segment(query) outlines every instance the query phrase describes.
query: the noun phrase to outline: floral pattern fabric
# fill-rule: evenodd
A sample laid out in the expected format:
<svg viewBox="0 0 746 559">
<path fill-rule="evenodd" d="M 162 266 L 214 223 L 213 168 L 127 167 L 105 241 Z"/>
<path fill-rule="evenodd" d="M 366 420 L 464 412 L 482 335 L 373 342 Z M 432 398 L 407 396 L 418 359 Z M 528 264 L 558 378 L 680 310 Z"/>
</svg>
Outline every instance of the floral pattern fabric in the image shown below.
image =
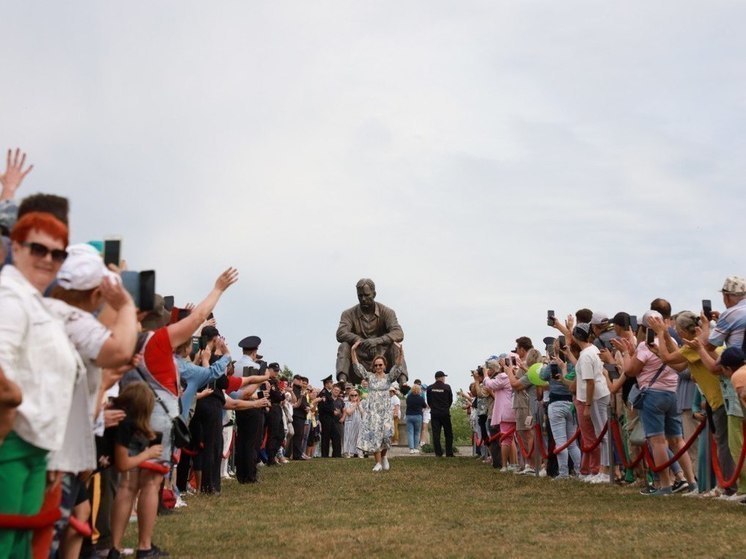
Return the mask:
<svg viewBox="0 0 746 559">
<path fill-rule="evenodd" d="M 364 452 L 371 453 L 390 448 L 394 430 L 393 419 L 393 408 L 389 391 L 391 385 L 402 373 L 398 365 L 393 366 L 389 373 L 382 377 L 376 375 L 368 371 L 359 363 L 354 365 L 356 373 L 362 378 L 367 379 L 369 383 L 368 396 L 364 402 L 364 412 L 359 436 L 357 440 L 357 447 Z"/>
</svg>

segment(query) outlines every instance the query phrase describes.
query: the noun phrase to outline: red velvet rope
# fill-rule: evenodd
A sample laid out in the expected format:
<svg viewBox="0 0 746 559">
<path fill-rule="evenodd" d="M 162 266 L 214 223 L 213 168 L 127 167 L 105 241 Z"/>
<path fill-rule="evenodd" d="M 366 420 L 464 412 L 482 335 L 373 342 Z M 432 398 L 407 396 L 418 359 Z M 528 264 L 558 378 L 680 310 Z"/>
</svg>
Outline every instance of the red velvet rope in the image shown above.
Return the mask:
<svg viewBox="0 0 746 559">
<path fill-rule="evenodd" d="M 660 466 L 656 466 L 653 459 L 652 452 L 646 452 L 646 461 L 650 469 L 654 472 L 659 472 L 669 467 L 681 457 L 689 448 L 694 442 L 706 425 L 706 420 L 702 420 L 691 437 L 682 447 L 677 453 L 666 462 Z M 716 460 L 713 460 L 713 467 L 714 465 Z M 742 454 L 743 456 L 743 449 Z"/>
<path fill-rule="evenodd" d="M 543 459 L 546 460 L 548 459 L 548 454 L 545 448 L 544 448 L 542 432 L 541 430 L 541 426 L 537 423 L 535 426 L 536 435 L 535 435 L 538 440 L 540 453 Z"/>
<path fill-rule="evenodd" d="M 614 443 L 625 468 L 632 469 L 636 468 L 640 463 L 646 454 L 646 447 L 643 445 L 634 461 L 628 463 L 627 454 L 625 451 L 619 425 L 617 420 L 613 420 L 611 426 L 611 430 Z"/>
<path fill-rule="evenodd" d="M 524 458 L 529 459 L 533 453 L 535 448 L 536 440 L 532 441 L 531 449 L 527 452 L 523 443 L 521 436 L 514 430 L 515 438 L 517 441 L 521 452 Z"/>
<path fill-rule="evenodd" d="M 152 471 L 159 473 L 163 475 L 167 474 L 170 470 L 169 466 L 163 464 L 147 461 L 146 461 L 137 466 L 141 469 Z"/>
<path fill-rule="evenodd" d="M 595 441 L 589 446 L 584 446 L 582 439 L 580 445 L 581 449 L 584 453 L 588 453 L 593 451 L 599 446 L 603 439 L 608 429 L 608 421 L 604 426 L 601 433 L 598 437 L 596 441 Z"/>
<path fill-rule="evenodd" d="M 69 516 L 69 524 L 76 532 L 84 537 L 90 537 L 92 533 L 92 528 L 88 522 L 84 522 L 80 520 L 73 515 Z"/>
<path fill-rule="evenodd" d="M 58 506 L 54 506 L 54 508 L 50 508 L 33 515 L 0 514 L 0 528 L 14 530 L 37 530 L 52 527 L 61 516 L 60 510 Z"/>
<path fill-rule="evenodd" d="M 558 454 L 568 448 L 571 444 L 575 442 L 581 434 L 579 426 L 576 431 L 571 438 L 562 445 L 554 448 L 553 453 Z"/>
<path fill-rule="evenodd" d="M 743 432 L 744 440 L 738 462 L 734 471 L 733 475 L 729 480 L 725 480 L 718 460 L 717 447 L 714 437 L 710 433 L 710 442 L 711 448 L 712 464 L 719 486 L 723 488 L 728 488 L 734 485 L 738 479 L 744 464 L 746 456 L 746 422 L 743 422 L 742 428 Z"/>
</svg>

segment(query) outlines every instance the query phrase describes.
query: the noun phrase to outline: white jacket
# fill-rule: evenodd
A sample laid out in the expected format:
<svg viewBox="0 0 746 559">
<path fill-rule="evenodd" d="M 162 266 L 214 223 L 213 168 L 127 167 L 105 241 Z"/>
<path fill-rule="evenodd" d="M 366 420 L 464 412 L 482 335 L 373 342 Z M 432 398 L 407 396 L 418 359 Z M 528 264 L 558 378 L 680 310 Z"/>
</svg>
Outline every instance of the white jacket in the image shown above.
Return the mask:
<svg viewBox="0 0 746 559">
<path fill-rule="evenodd" d="M 19 385 L 23 399 L 18 409 L 13 429 L 25 441 L 39 448 L 56 451 L 61 447 L 71 406 L 73 390 L 78 375 L 84 372 L 83 364 L 68 338 L 63 322 L 49 313 L 42 296 L 15 267 L 6 264 L 0 272 L 0 366 L 8 378 Z"/>
</svg>

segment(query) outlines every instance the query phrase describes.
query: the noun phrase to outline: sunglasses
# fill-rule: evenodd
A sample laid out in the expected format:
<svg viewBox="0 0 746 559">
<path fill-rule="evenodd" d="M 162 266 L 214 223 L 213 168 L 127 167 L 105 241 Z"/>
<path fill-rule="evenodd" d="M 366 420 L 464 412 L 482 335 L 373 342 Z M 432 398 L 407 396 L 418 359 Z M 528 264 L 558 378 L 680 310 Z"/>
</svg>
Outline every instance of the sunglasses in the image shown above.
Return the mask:
<svg viewBox="0 0 746 559">
<path fill-rule="evenodd" d="M 358 397 L 358 395 L 356 394 L 350 394 L 351 399 L 353 397 Z"/>
<path fill-rule="evenodd" d="M 51 249 L 44 244 L 33 242 L 23 242 L 22 246 L 29 248 L 30 254 L 33 256 L 43 259 L 49 254 L 51 254 L 51 258 L 53 262 L 61 263 L 65 261 L 68 255 L 67 251 L 60 249 Z"/>
<path fill-rule="evenodd" d="M 378 363 L 374 364 L 374 367 L 384 367 L 385 365 L 381 363 Z"/>
</svg>

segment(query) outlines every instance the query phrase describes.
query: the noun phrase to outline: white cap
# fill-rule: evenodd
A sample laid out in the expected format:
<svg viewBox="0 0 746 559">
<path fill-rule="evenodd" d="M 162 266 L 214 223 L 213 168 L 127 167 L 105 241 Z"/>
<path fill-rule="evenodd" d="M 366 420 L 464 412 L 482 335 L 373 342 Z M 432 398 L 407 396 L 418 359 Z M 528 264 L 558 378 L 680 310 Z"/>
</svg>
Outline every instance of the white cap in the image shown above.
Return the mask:
<svg viewBox="0 0 746 559">
<path fill-rule="evenodd" d="M 68 256 L 59 271 L 57 277 L 57 283 L 65 289 L 85 291 L 100 286 L 105 277 L 115 277 L 115 275 L 106 269 L 100 253 L 89 243 L 72 245 L 67 247 Z"/>
<path fill-rule="evenodd" d="M 651 310 L 647 310 L 649 311 L 645 312 L 642 318 L 642 322 L 643 326 L 648 327 L 649 327 L 649 318 L 654 317 L 660 319 L 664 318 L 660 315 L 662 314 L 657 311 Z"/>
</svg>

